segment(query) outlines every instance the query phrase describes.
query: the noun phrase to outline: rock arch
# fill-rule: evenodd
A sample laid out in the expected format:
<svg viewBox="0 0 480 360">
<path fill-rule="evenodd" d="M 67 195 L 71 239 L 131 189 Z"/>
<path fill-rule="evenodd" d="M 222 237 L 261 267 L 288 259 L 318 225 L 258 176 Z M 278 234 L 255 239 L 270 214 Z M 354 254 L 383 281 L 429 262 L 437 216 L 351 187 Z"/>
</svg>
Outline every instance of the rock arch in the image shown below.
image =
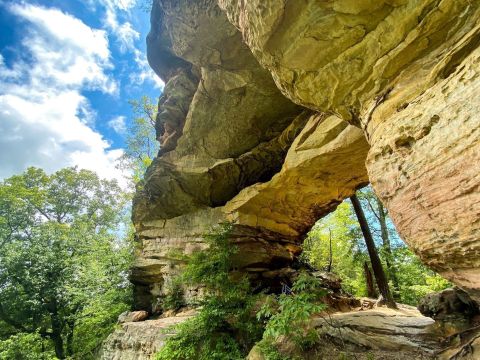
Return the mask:
<svg viewBox="0 0 480 360">
<path fill-rule="evenodd" d="M 156 131 L 163 148 L 147 172 L 144 183 L 136 192 L 133 217 L 140 246 L 132 274 L 138 307 L 152 310 L 163 291 L 164 284 L 180 265 L 176 252 L 190 252 L 201 246 L 201 234 L 212 225 L 225 220 L 234 221 L 236 225 L 233 237 L 240 247 L 239 267 L 263 277 L 277 276 L 275 270 L 292 260 L 305 233 L 318 218 L 333 210 L 339 202 L 370 181 L 376 192 L 388 208 L 401 235 L 426 264 L 479 298 L 480 294 L 480 209 L 479 176 L 480 86 L 480 3 L 466 0 L 385 0 L 286 1 L 190 0 L 154 0 L 152 18 L 152 28 L 147 40 L 149 61 L 152 67 L 166 82 L 165 92 L 160 99 Z"/>
</svg>

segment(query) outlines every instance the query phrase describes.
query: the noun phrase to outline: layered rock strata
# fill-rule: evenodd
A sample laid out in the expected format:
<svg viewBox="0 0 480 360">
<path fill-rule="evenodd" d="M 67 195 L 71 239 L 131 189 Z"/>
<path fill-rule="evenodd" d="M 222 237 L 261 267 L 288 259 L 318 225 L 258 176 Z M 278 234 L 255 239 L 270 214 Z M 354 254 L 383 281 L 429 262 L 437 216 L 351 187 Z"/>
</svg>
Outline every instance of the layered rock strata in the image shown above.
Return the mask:
<svg viewBox="0 0 480 360">
<path fill-rule="evenodd" d="M 479 101 L 480 2 L 465 0 L 344 0 L 324 1 L 154 0 L 150 33 L 147 40 L 149 61 L 152 67 L 167 83 L 160 101 L 156 129 L 162 149 L 150 167 L 135 197 L 133 218 L 140 246 L 132 276 L 136 289 L 137 307 L 151 311 L 158 309 L 170 278 L 181 270 L 182 256 L 202 247 L 202 234 L 215 224 L 227 220 L 236 223 L 231 240 L 239 246 L 238 267 L 261 278 L 279 276 L 294 260 L 304 235 L 317 219 L 333 210 L 339 202 L 370 181 L 389 211 L 401 235 L 424 262 L 478 298 L 480 286 L 480 192 Z M 186 297 L 195 297 L 195 289 L 189 289 Z"/>
<path fill-rule="evenodd" d="M 121 324 L 107 339 L 103 344 L 102 348 L 97 357 L 100 360 L 147 360 L 154 359 L 156 353 L 163 345 L 168 338 L 174 334 L 173 327 L 189 319 L 193 315 L 190 313 L 182 313 L 175 316 L 153 320 L 149 320 L 137 322 L 126 322 Z"/>
<path fill-rule="evenodd" d="M 275 82 L 284 95 L 296 103 L 313 110 L 333 112 L 345 120 L 363 129 L 371 147 L 366 164 L 372 186 L 387 207 L 401 235 L 425 263 L 478 298 L 480 286 L 480 217 L 479 168 L 480 160 L 479 137 L 478 63 L 478 48 L 480 44 L 480 3 L 467 0 L 429 0 L 359 1 L 341 0 L 325 2 L 311 1 L 260 1 L 219 0 L 220 6 L 239 30 L 260 64 L 270 71 Z"/>
</svg>

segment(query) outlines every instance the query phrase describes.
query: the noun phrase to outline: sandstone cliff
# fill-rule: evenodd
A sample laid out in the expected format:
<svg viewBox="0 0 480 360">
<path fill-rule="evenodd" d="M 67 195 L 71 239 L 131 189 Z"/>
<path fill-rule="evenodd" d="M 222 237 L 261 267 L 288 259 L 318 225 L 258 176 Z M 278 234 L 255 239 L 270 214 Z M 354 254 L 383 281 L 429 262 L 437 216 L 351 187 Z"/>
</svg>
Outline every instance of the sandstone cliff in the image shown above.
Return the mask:
<svg viewBox="0 0 480 360">
<path fill-rule="evenodd" d="M 133 270 L 137 308 L 153 311 L 159 308 L 171 275 L 181 270 L 182 261 L 178 254 L 191 252 L 202 246 L 201 235 L 212 225 L 227 220 L 237 224 L 232 239 L 239 247 L 238 267 L 261 280 L 273 282 L 294 259 L 305 234 L 316 220 L 334 209 L 338 203 L 369 181 L 387 207 L 401 235 L 426 264 L 480 299 L 480 148 L 479 143 L 480 113 L 480 2 L 468 0 L 364 0 L 302 1 L 262 0 L 154 0 L 151 18 L 151 31 L 147 39 L 149 63 L 167 84 L 160 99 L 156 130 L 162 147 L 135 196 L 133 217 L 140 247 Z M 191 289 L 187 296 L 195 296 L 195 289 Z"/>
</svg>

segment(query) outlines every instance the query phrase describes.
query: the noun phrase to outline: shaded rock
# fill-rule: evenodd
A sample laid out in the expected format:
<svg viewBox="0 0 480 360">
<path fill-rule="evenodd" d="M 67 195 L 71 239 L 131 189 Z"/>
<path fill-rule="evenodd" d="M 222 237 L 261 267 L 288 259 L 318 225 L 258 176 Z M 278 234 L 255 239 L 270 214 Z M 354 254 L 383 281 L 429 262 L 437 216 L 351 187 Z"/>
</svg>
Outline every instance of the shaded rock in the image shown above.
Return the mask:
<svg viewBox="0 0 480 360">
<path fill-rule="evenodd" d="M 314 320 L 314 325 L 320 335 L 328 338 L 338 345 L 347 343 L 358 349 L 376 350 L 394 352 L 398 351 L 423 353 L 424 355 L 433 356 L 434 352 L 440 349 L 439 337 L 432 326 L 434 322 L 431 318 L 423 317 L 415 308 L 404 306 L 397 310 L 385 308 L 334 314 L 324 318 L 318 318 Z"/>
<path fill-rule="evenodd" d="M 476 360 L 480 358 L 480 326 L 477 326 L 452 336 L 445 341 L 450 344 L 447 348 L 441 351 L 438 355 L 438 360 Z"/>
<path fill-rule="evenodd" d="M 165 153 L 172 150 L 177 146 L 177 142 L 183 132 L 183 129 L 190 104 L 198 86 L 199 80 L 191 71 L 183 70 L 179 70 L 178 74 L 170 78 L 165 85 L 163 92 L 159 99 L 158 107 L 162 112 L 158 112 L 155 121 L 156 136 L 160 143 L 161 153 Z"/>
<path fill-rule="evenodd" d="M 104 342 L 98 358 L 102 360 L 151 360 L 163 345 L 168 337 L 173 334 L 171 327 L 180 323 L 188 319 L 190 315 L 185 316 L 181 316 L 136 322 L 126 322 L 122 324 L 120 328 L 114 331 Z"/>
<path fill-rule="evenodd" d="M 307 232 L 319 218 L 334 210 L 343 199 L 352 195 L 356 189 L 368 182 L 364 165 L 364 160 L 368 150 L 368 145 L 361 131 L 335 116 L 315 115 L 309 118 L 308 122 L 292 143 L 285 158 L 282 168 L 270 181 L 247 187 L 224 206 L 231 219 L 250 226 L 263 227 L 282 234 L 301 236 Z"/>
<path fill-rule="evenodd" d="M 421 300 L 418 306 L 418 310 L 425 316 L 431 317 L 432 319 L 441 321 L 459 319 L 469 319 L 480 312 L 478 304 L 470 298 L 470 296 L 464 291 L 457 287 L 449 288 L 436 293 L 429 294 Z"/>
<path fill-rule="evenodd" d="M 149 315 L 147 311 L 138 311 L 128 312 L 128 311 L 119 315 L 118 319 L 118 323 L 120 324 L 128 322 L 134 322 L 143 321 L 147 319 Z"/>
<path fill-rule="evenodd" d="M 312 277 L 313 276 L 321 281 L 324 285 L 330 289 L 334 290 L 340 290 L 341 288 L 342 279 L 337 275 L 333 273 L 325 271 L 317 271 L 312 273 Z"/>
<path fill-rule="evenodd" d="M 160 98 L 157 122 L 157 134 L 163 146 L 160 151 L 161 157 L 154 160 L 145 177 L 145 183 L 138 190 L 135 198 L 133 215 L 135 220 L 169 219 L 198 209 L 204 206 L 221 206 L 244 187 L 270 177 L 280 168 L 287 149 L 293 139 L 282 135 L 290 125 L 301 127 L 303 123 L 294 121 L 303 110 L 284 97 L 276 87 L 269 73 L 261 67 L 241 40 L 241 36 L 214 1 L 153 1 L 151 21 L 152 27 L 147 40 L 148 57 L 153 69 L 166 81 L 165 94 Z M 278 142 L 270 142 L 277 137 Z"/>
</svg>

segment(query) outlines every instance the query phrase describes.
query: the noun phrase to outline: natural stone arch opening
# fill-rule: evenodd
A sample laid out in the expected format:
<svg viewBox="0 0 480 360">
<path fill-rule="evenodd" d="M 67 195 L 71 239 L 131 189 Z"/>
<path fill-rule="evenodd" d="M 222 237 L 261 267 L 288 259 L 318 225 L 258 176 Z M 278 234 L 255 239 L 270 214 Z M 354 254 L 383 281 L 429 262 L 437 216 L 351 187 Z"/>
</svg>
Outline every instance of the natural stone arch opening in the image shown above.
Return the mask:
<svg viewBox="0 0 480 360">
<path fill-rule="evenodd" d="M 267 182 L 255 184 L 242 190 L 222 207 L 207 207 L 170 219 L 141 220 L 137 224 L 137 236 L 141 239 L 142 249 L 134 267 L 132 279 L 136 284 L 137 306 L 154 311 L 158 309 L 171 276 L 181 271 L 182 262 L 175 259 L 174 253 L 190 253 L 202 247 L 202 235 L 212 227 L 225 220 L 235 223 L 231 242 L 240 248 L 234 267 L 249 274 L 251 278 L 275 288 L 288 276 L 288 269 L 299 255 L 304 237 L 317 220 L 331 211 L 344 199 L 352 195 L 358 187 L 364 186 L 368 181 L 364 164 L 368 146 L 362 132 L 357 128 L 333 116 L 303 113 L 298 116 L 306 119 L 302 129 L 292 142 L 285 157 L 283 168 Z M 186 297 L 195 296 L 195 290 L 191 292 L 187 290 Z"/>
<path fill-rule="evenodd" d="M 434 1 L 419 3 L 413 0 L 379 2 L 371 12 L 371 1 L 331 2 L 322 7 L 316 1 L 292 2 L 285 8 L 274 2 L 249 1 L 246 7 L 232 1 L 180 1 L 156 0 L 152 12 L 152 30 L 148 39 L 148 55 L 152 68 L 168 83 L 159 102 L 158 133 L 163 149 L 148 171 L 143 188 L 139 188 L 134 204 L 134 221 L 141 246 L 131 275 L 136 287 L 138 306 L 151 308 L 176 260 L 166 255 L 171 248 L 188 253 L 200 245 L 201 234 L 212 225 L 225 220 L 236 222 L 250 244 L 257 244 L 252 254 L 267 259 L 271 253 L 281 259 L 289 254 L 279 243 L 298 245 L 302 237 L 318 218 L 331 210 L 358 187 L 368 182 L 367 168 L 373 187 L 390 212 L 403 237 L 425 263 L 477 296 L 480 288 L 479 267 L 479 179 L 476 165 L 480 161 L 478 109 L 479 73 L 478 22 L 480 3 L 468 1 Z M 323 40 L 334 28 L 337 35 Z M 368 30 L 354 33 L 345 30 L 345 24 L 347 29 Z M 388 27 L 396 29 L 386 37 Z M 315 21 L 305 14 L 315 14 Z M 279 23 L 286 16 L 291 20 Z"/>
</svg>

